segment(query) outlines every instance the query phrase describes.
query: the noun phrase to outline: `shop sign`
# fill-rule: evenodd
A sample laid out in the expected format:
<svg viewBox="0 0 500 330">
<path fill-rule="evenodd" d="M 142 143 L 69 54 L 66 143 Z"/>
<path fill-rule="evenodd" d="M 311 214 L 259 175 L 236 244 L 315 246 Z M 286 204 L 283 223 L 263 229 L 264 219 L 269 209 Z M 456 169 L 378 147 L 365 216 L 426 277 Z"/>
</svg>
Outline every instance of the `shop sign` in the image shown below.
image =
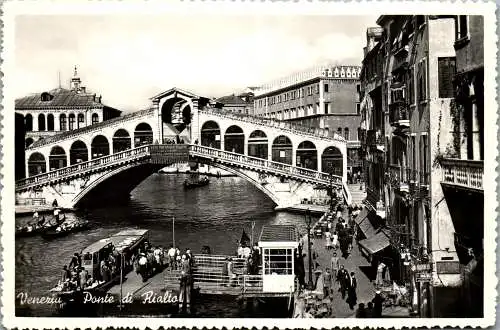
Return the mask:
<svg viewBox="0 0 500 330">
<path fill-rule="evenodd" d="M 429 263 L 419 263 L 414 265 L 414 269 L 412 269 L 416 272 L 427 272 L 431 270 L 432 269 L 432 265 Z"/>
<path fill-rule="evenodd" d="M 416 273 L 415 276 L 416 282 L 430 282 L 432 279 L 432 273 L 426 272 L 418 272 L 420 273 Z"/>
</svg>

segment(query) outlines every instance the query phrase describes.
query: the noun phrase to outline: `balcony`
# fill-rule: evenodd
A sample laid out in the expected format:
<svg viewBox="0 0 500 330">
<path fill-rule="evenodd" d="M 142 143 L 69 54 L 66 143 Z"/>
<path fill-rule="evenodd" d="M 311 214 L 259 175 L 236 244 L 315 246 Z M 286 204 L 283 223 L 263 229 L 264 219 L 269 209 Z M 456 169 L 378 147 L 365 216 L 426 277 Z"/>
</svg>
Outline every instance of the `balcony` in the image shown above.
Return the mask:
<svg viewBox="0 0 500 330">
<path fill-rule="evenodd" d="M 411 176 L 411 170 L 405 167 L 402 167 L 398 165 L 389 165 L 388 168 L 389 181 L 391 185 L 401 192 L 409 192 L 409 185 Z"/>
<path fill-rule="evenodd" d="M 483 176 L 484 174 L 483 161 L 447 158 L 442 160 L 441 159 L 442 177 L 442 184 L 453 186 L 459 188 L 470 190 L 483 192 Z"/>
<path fill-rule="evenodd" d="M 403 129 L 410 127 L 409 118 L 409 113 L 407 103 L 403 100 L 396 100 L 398 101 L 393 101 L 393 103 L 389 105 L 389 121 L 392 127 Z"/>
<path fill-rule="evenodd" d="M 380 146 L 384 146 L 384 137 L 381 131 L 379 130 L 369 130 L 367 131 L 366 140 L 366 145 L 369 146 L 375 147 Z"/>
</svg>

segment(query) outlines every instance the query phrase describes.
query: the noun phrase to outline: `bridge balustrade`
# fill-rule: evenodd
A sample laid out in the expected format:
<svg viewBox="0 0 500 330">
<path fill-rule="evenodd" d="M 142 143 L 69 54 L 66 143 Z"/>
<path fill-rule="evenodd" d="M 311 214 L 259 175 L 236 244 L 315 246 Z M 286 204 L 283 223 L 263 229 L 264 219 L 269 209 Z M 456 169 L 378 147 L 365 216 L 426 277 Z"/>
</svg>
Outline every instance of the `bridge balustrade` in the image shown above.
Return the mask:
<svg viewBox="0 0 500 330">
<path fill-rule="evenodd" d="M 51 181 L 63 178 L 69 175 L 73 175 L 85 172 L 92 169 L 97 169 L 104 166 L 108 166 L 122 161 L 125 159 L 134 159 L 146 156 L 149 156 L 150 150 L 150 146 L 148 145 L 143 146 L 117 153 L 105 156 L 85 162 L 78 163 L 67 167 L 44 173 L 23 179 L 16 182 L 16 189 L 21 189 L 34 184 L 40 184 L 47 183 Z"/>
<path fill-rule="evenodd" d="M 284 174 L 292 176 L 296 176 L 312 180 L 319 183 L 328 184 L 332 181 L 336 185 L 342 185 L 342 178 L 338 176 L 331 177 L 329 174 L 308 169 L 294 166 L 282 163 L 249 156 L 230 152 L 204 146 L 196 145 L 190 145 L 190 149 L 193 154 L 203 156 L 208 156 L 215 159 L 222 159 L 227 160 L 233 163 L 237 163 L 241 166 L 251 166 L 255 168 L 266 170 L 272 170 L 278 174 Z"/>
</svg>

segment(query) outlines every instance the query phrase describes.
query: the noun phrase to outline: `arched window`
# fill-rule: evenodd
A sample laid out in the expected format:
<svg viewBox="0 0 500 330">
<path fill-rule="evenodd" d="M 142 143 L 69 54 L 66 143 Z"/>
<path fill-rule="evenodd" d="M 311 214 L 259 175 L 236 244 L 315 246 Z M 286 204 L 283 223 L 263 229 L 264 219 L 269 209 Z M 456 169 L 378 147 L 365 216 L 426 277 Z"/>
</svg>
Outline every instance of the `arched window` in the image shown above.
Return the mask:
<svg viewBox="0 0 500 330">
<path fill-rule="evenodd" d="M 25 117 L 25 130 L 28 132 L 33 130 L 33 118 L 31 114 L 27 114 Z"/>
<path fill-rule="evenodd" d="M 52 114 L 48 114 L 47 117 L 47 130 L 50 131 L 54 131 L 54 115 Z"/>
<path fill-rule="evenodd" d="M 65 114 L 61 114 L 60 117 L 60 130 L 62 131 L 66 131 L 67 129 L 67 125 L 66 116 Z"/>
<path fill-rule="evenodd" d="M 77 127 L 80 128 L 85 126 L 84 123 L 84 114 L 80 113 L 79 115 L 78 113 L 77 122 Z"/>
<path fill-rule="evenodd" d="M 337 134 L 341 136 L 342 136 L 342 128 L 340 127 L 338 127 Z"/>
<path fill-rule="evenodd" d="M 71 113 L 73 114 L 70 114 L 68 118 L 69 124 L 69 130 L 71 130 L 75 129 L 75 114 Z"/>
<path fill-rule="evenodd" d="M 39 114 L 38 117 L 38 131 L 45 131 L 46 127 L 45 122 L 45 115 L 43 114 Z"/>
<path fill-rule="evenodd" d="M 150 125 L 146 123 L 141 123 L 136 126 L 134 133 L 134 147 L 138 147 L 142 145 L 152 144 L 153 142 L 153 134 L 152 129 Z"/>
<path fill-rule="evenodd" d="M 349 128 L 346 127 L 344 130 L 344 136 L 345 140 L 349 140 Z"/>
<path fill-rule="evenodd" d="M 97 124 L 99 121 L 99 117 L 97 113 L 93 113 L 95 114 L 92 114 L 92 125 Z"/>
</svg>

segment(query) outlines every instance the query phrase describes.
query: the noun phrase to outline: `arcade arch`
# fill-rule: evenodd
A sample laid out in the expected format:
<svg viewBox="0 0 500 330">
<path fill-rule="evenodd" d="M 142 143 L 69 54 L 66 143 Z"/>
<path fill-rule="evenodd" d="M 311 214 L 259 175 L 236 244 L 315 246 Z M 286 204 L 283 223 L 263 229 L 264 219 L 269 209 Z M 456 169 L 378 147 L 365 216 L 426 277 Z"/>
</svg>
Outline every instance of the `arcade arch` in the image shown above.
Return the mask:
<svg viewBox="0 0 500 330">
<path fill-rule="evenodd" d="M 31 114 L 27 114 L 25 117 L 25 131 L 28 132 L 32 131 L 33 129 L 33 118 Z"/>
<path fill-rule="evenodd" d="M 317 150 L 315 144 L 309 141 L 302 141 L 298 146 L 296 153 L 296 166 L 313 170 L 317 170 L 318 166 L 317 157 Z"/>
<path fill-rule="evenodd" d="M 113 153 L 115 153 L 131 149 L 131 138 L 128 132 L 124 129 L 118 129 L 114 134 L 112 139 L 113 149 Z"/>
<path fill-rule="evenodd" d="M 263 159 L 268 159 L 268 140 L 267 136 L 263 131 L 259 130 L 254 130 L 250 135 L 248 139 L 248 156 L 256 157 Z"/>
<path fill-rule="evenodd" d="M 70 148 L 70 165 L 88 161 L 88 149 L 85 143 L 80 140 L 76 140 L 78 141 L 73 142 Z"/>
<path fill-rule="evenodd" d="M 61 114 L 59 118 L 60 122 L 60 131 L 66 131 L 67 129 L 67 124 L 66 126 L 67 119 L 66 121 L 66 116 L 65 114 Z"/>
<path fill-rule="evenodd" d="M 110 154 L 110 149 L 108 140 L 105 136 L 101 135 L 97 135 L 92 141 L 91 146 L 91 151 L 92 159 L 105 156 Z"/>
<path fill-rule="evenodd" d="M 274 139 L 272 146 L 272 161 L 274 161 L 292 165 L 293 150 L 291 149 L 293 148 L 291 140 L 287 136 L 281 135 Z"/>
<path fill-rule="evenodd" d="M 203 124 L 201 131 L 201 146 L 207 146 L 212 148 L 221 149 L 221 132 L 219 126 L 216 122 L 212 121 L 208 121 Z"/>
<path fill-rule="evenodd" d="M 49 171 L 56 170 L 67 166 L 67 160 L 66 153 L 62 147 L 58 146 L 54 146 L 51 150 L 49 157 Z"/>
<path fill-rule="evenodd" d="M 38 131 L 44 131 L 46 130 L 45 119 L 45 115 L 43 114 L 39 114 L 38 117 Z"/>
<path fill-rule="evenodd" d="M 146 123 L 141 123 L 136 126 L 136 127 L 134 131 L 134 147 L 138 147 L 144 145 L 152 144 L 153 142 L 153 133 L 152 129 L 150 125 Z"/>
<path fill-rule="evenodd" d="M 44 173 L 47 171 L 46 166 L 46 162 L 45 158 L 42 153 L 36 152 L 32 154 L 31 154 L 28 160 L 28 176 L 33 176 L 39 174 Z"/>
<path fill-rule="evenodd" d="M 226 129 L 224 136 L 224 150 L 227 151 L 242 154 L 244 154 L 244 149 L 245 137 L 243 131 L 240 127 L 236 125 L 232 125 Z"/>
<path fill-rule="evenodd" d="M 76 114 L 73 113 L 69 114 L 68 119 L 68 129 L 71 130 L 75 129 L 75 115 Z"/>
<path fill-rule="evenodd" d="M 47 131 L 54 131 L 54 115 L 52 114 L 48 114 L 47 117 Z"/>
<path fill-rule="evenodd" d="M 322 170 L 323 172 L 341 176 L 343 175 L 343 157 L 341 151 L 335 147 L 331 146 L 326 148 L 323 152 L 321 157 L 322 165 Z"/>
</svg>

